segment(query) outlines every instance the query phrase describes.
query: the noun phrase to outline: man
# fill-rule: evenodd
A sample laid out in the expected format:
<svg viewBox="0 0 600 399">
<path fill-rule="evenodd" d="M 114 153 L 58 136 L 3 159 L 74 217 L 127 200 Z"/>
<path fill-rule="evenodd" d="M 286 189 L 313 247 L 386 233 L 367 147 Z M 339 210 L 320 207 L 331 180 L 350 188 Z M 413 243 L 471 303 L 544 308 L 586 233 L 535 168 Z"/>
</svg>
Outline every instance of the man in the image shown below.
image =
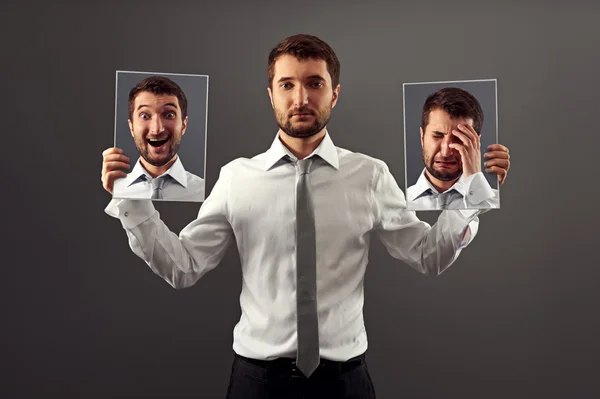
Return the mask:
<svg viewBox="0 0 600 399">
<path fill-rule="evenodd" d="M 187 98 L 179 85 L 165 77 L 153 76 L 143 80 L 130 91 L 128 102 L 128 122 L 131 133 L 140 156 L 131 172 L 114 182 L 113 197 L 120 199 L 148 199 L 168 201 L 195 201 L 199 202 L 204 200 L 205 183 L 203 179 L 185 170 L 181 160 L 177 153 L 188 123 L 187 106 Z"/>
<path fill-rule="evenodd" d="M 453 263 L 463 248 L 470 243 L 477 231 L 479 211 L 443 211 L 434 227 L 418 220 L 414 213 L 406 210 L 405 198 L 384 162 L 334 146 L 326 128 L 340 91 L 338 58 L 328 45 L 314 36 L 296 35 L 281 41 L 268 55 L 268 92 L 279 130 L 269 150 L 250 159 L 239 158 L 224 166 L 212 191 L 201 207 L 197 218 L 175 236 L 161 220 L 151 201 L 111 201 L 106 211 L 121 221 L 132 249 L 155 272 L 175 288 L 189 287 L 220 263 L 229 245 L 236 240 L 244 279 L 240 299 L 242 315 L 234 330 L 234 361 L 227 399 L 344 398 L 374 398 L 375 394 L 365 361 L 367 339 L 363 318 L 363 284 L 371 233 L 377 234 L 391 255 L 423 273 L 437 275 Z M 127 164 L 118 148 L 104 151 L 103 185 L 108 191 L 117 169 Z"/>
<path fill-rule="evenodd" d="M 480 135 L 484 116 L 481 105 L 473 95 L 463 89 L 448 87 L 439 90 L 428 97 L 423 106 L 420 131 L 423 159 L 425 166 L 416 183 L 407 188 L 407 205 L 409 210 L 474 209 L 499 208 L 498 190 L 492 189 L 481 171 Z M 489 152 L 485 157 L 507 157 L 508 153 Z M 471 142 L 476 147 L 471 151 L 467 151 Z M 497 166 L 491 165 L 486 171 L 494 171 Z"/>
</svg>

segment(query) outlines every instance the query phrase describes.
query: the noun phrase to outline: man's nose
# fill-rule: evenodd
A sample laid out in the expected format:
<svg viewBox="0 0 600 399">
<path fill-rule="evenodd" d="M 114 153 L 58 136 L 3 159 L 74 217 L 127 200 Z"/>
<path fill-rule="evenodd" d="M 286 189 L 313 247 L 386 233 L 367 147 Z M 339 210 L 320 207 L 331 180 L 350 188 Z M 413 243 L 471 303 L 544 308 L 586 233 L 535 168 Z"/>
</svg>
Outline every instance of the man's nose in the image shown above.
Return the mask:
<svg viewBox="0 0 600 399">
<path fill-rule="evenodd" d="M 445 136 L 441 144 L 440 154 L 444 157 L 449 157 L 453 155 L 454 151 L 450 146 L 454 141 L 450 136 L 450 134 Z"/>
<path fill-rule="evenodd" d="M 157 134 L 163 131 L 163 127 L 164 129 L 162 118 L 158 117 L 153 118 L 153 119 L 150 124 L 150 133 Z"/>
<path fill-rule="evenodd" d="M 308 103 L 308 97 L 307 92 L 304 87 L 300 86 L 295 87 L 294 96 L 294 107 L 296 108 L 300 108 L 304 106 Z"/>
</svg>

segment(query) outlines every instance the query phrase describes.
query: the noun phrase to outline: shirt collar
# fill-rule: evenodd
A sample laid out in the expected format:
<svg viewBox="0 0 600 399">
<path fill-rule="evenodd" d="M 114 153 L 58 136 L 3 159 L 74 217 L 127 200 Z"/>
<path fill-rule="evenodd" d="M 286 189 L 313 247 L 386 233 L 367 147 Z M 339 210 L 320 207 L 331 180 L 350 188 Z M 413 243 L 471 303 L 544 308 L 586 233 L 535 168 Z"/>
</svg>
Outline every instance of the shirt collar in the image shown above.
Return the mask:
<svg viewBox="0 0 600 399">
<path fill-rule="evenodd" d="M 439 193 L 437 189 L 433 186 L 427 178 L 425 174 L 425 169 L 423 169 L 417 181 L 413 187 L 412 190 L 410 201 L 414 201 L 418 198 L 422 196 L 427 195 L 434 193 Z M 464 175 L 461 175 L 454 185 L 445 191 L 448 192 L 454 190 L 460 193 L 463 197 L 466 196 L 466 190 L 462 182 L 465 180 Z"/>
<path fill-rule="evenodd" d="M 185 170 L 181 161 L 181 157 L 178 155 L 176 160 L 173 164 L 163 175 L 170 175 L 171 177 L 185 188 L 187 188 L 187 174 Z M 128 187 L 135 183 L 136 183 L 145 179 L 150 181 L 152 178 L 142 165 L 139 158 L 134 167 L 130 173 L 125 177 L 125 185 Z"/>
<path fill-rule="evenodd" d="M 317 155 L 329 164 L 336 169 L 339 169 L 339 160 L 337 151 L 327 131 L 326 131 L 323 139 L 319 145 L 312 154 L 311 154 L 306 158 Z M 283 158 L 287 156 L 294 160 L 297 159 L 282 143 L 279 137 L 279 132 L 278 132 L 270 148 L 267 150 L 263 169 L 268 170 Z"/>
</svg>

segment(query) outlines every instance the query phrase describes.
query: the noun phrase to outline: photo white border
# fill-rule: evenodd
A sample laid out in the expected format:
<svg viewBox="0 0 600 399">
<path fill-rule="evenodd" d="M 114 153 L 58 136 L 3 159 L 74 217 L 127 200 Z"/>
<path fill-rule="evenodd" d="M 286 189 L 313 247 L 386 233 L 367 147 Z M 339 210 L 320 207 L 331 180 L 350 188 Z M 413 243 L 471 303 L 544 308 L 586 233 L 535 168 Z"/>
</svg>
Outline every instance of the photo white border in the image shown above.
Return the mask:
<svg viewBox="0 0 600 399">
<path fill-rule="evenodd" d="M 155 72 L 139 71 L 116 70 L 115 75 L 115 80 L 114 123 L 113 146 L 116 147 L 117 139 L 117 132 L 118 88 L 118 79 L 119 73 L 140 74 L 170 76 L 181 76 L 204 77 L 206 78 L 206 94 L 205 103 L 206 105 L 205 114 L 204 161 L 204 170 L 203 170 L 205 185 L 206 186 L 207 172 L 207 158 L 208 136 L 208 118 L 209 116 L 208 111 L 209 89 L 209 75 L 200 74 Z M 205 189 L 204 199 L 202 202 L 206 201 L 206 188 Z"/>
<path fill-rule="evenodd" d="M 408 192 L 407 166 L 408 162 L 407 157 L 407 146 L 406 139 L 407 135 L 406 128 L 405 93 L 405 86 L 414 85 L 439 84 L 473 83 L 482 82 L 494 82 L 496 122 L 495 142 L 498 143 L 499 133 L 498 93 L 498 78 L 488 78 L 484 79 L 459 80 L 443 81 L 430 81 L 420 82 L 402 83 L 402 99 L 403 121 L 403 128 L 404 158 L 404 174 L 405 180 L 404 189 L 404 193 L 406 197 L 407 207 L 408 209 L 408 203 L 407 190 Z M 498 196 L 499 201 L 501 195 L 500 184 L 498 176 L 496 176 Z"/>
</svg>

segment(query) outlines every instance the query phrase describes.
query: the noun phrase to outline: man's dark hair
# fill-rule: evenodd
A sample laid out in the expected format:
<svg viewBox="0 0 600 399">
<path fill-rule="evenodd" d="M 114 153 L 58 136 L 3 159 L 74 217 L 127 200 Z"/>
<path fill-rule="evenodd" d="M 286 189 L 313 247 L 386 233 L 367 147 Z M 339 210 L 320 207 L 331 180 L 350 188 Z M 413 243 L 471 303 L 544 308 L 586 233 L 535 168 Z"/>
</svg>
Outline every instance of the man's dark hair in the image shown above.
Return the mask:
<svg viewBox="0 0 600 399">
<path fill-rule="evenodd" d="M 298 34 L 289 37 L 283 40 L 275 47 L 271 50 L 268 59 L 268 83 L 270 88 L 272 88 L 274 73 L 275 63 L 280 56 L 285 55 L 291 55 L 300 60 L 313 59 L 320 59 L 325 61 L 327 65 L 327 69 L 331 77 L 333 89 L 335 89 L 339 83 L 340 67 L 340 63 L 333 49 L 326 43 L 315 36 L 304 34 Z"/>
<path fill-rule="evenodd" d="M 473 118 L 473 127 L 478 134 L 481 135 L 481 129 L 483 124 L 484 116 L 482 108 L 477 99 L 470 93 L 463 89 L 452 87 L 448 87 L 439 90 L 427 97 L 422 110 L 421 122 L 421 126 L 424 132 L 429 121 L 429 115 L 431 111 L 441 109 L 450 115 L 452 119 L 461 118 Z"/>
<path fill-rule="evenodd" d="M 182 114 L 182 121 L 187 117 L 187 99 L 182 89 L 173 81 L 165 77 L 153 76 L 145 79 L 140 82 L 133 88 L 131 90 L 129 94 L 128 105 L 128 111 L 129 119 L 132 119 L 134 105 L 136 96 L 141 92 L 149 92 L 158 95 L 173 95 L 177 97 Z"/>
</svg>

